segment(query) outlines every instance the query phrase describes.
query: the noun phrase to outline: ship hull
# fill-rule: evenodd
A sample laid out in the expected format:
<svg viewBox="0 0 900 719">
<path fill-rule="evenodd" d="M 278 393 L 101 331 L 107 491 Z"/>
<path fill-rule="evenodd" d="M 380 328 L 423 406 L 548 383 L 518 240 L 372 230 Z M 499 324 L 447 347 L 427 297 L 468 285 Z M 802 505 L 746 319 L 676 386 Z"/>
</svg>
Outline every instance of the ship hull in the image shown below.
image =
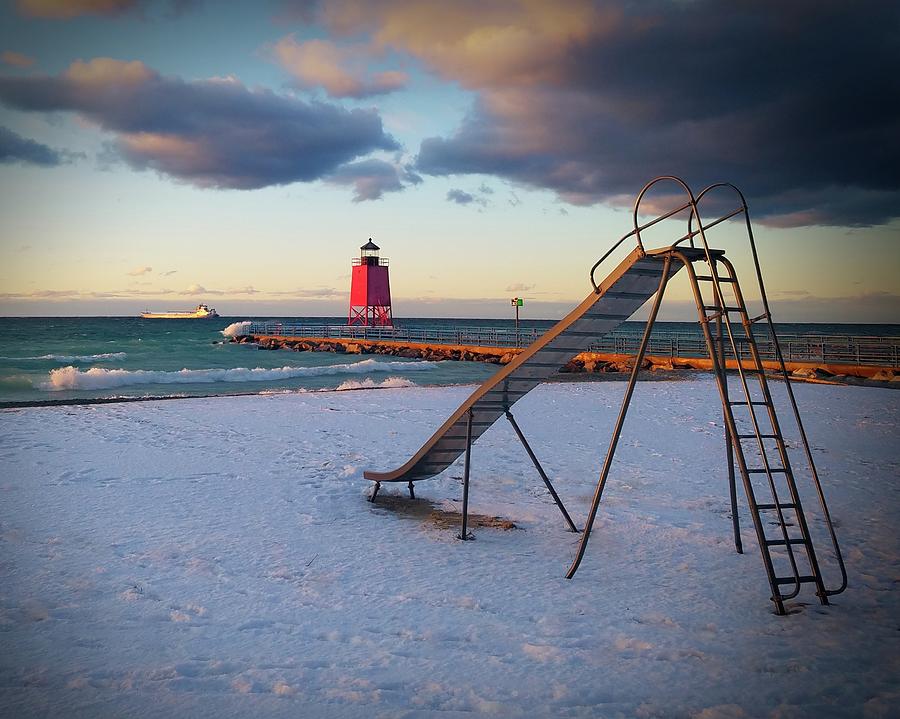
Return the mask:
<svg viewBox="0 0 900 719">
<path fill-rule="evenodd" d="M 206 314 L 184 313 L 141 313 L 140 317 L 146 319 L 209 319 L 218 317 L 218 314 Z"/>
<path fill-rule="evenodd" d="M 206 304 L 201 304 L 191 311 L 179 311 L 157 312 L 146 311 L 140 314 L 140 317 L 146 319 L 204 319 L 215 318 L 219 316 L 214 308 L 209 308 Z"/>
</svg>

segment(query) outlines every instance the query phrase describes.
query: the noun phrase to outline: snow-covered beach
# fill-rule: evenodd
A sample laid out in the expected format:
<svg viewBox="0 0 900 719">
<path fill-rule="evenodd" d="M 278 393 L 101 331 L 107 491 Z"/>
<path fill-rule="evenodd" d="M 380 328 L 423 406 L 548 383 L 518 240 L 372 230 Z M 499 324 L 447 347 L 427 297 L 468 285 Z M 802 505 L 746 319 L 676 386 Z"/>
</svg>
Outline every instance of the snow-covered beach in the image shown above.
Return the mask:
<svg viewBox="0 0 900 719">
<path fill-rule="evenodd" d="M 470 511 L 510 519 L 518 529 L 475 528 L 476 541 L 463 543 L 424 512 L 397 512 L 386 503 L 369 503 L 363 469 L 391 469 L 407 459 L 470 391 L 472 387 L 387 389 L 10 410 L 0 412 L 0 717 L 62 716 L 509 717 L 889 717 L 900 707 L 900 477 L 900 392 L 879 388 L 797 384 L 797 394 L 848 565 L 850 588 L 823 608 L 807 585 L 787 617 L 774 616 L 745 501 L 741 512 L 745 555 L 733 549 L 719 399 L 710 376 L 687 381 L 639 383 L 584 564 L 573 581 L 562 578 L 577 545 L 510 427 L 500 422 L 474 445 Z M 615 381 L 543 385 L 515 406 L 517 419 L 577 523 L 582 524 L 625 384 Z M 461 469 L 417 485 L 417 495 L 447 510 L 459 508 Z M 826 545 L 818 543 L 828 583 L 838 579 Z"/>
</svg>

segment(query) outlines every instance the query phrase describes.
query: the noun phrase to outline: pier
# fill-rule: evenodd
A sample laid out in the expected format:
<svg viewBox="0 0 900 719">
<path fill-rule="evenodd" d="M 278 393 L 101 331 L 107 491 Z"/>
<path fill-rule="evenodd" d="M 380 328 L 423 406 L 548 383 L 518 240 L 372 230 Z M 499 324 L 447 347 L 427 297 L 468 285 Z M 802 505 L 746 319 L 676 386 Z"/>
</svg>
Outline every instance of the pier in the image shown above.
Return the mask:
<svg viewBox="0 0 900 719">
<path fill-rule="evenodd" d="M 302 351 L 330 351 L 354 354 L 383 354 L 417 359 L 478 361 L 505 364 L 542 334 L 545 329 L 459 326 L 451 328 L 359 326 L 270 322 L 252 322 L 247 334 L 235 340 L 255 343 L 265 349 L 287 348 Z M 778 334 L 779 342 L 788 370 L 800 377 L 847 376 L 887 381 L 900 374 L 900 338 L 841 335 Z M 710 366 L 703 338 L 699 333 L 662 331 L 652 334 L 644 363 L 648 370 L 690 369 L 707 370 Z M 619 330 L 600 338 L 560 369 L 564 372 L 613 372 L 627 369 L 637 351 L 641 336 Z M 735 369 L 739 359 L 744 367 L 750 359 L 749 345 L 737 339 L 738 357 L 728 348 L 725 361 L 730 369 Z M 765 366 L 775 368 L 777 360 L 773 344 L 764 337 L 757 337 L 756 342 Z"/>
</svg>

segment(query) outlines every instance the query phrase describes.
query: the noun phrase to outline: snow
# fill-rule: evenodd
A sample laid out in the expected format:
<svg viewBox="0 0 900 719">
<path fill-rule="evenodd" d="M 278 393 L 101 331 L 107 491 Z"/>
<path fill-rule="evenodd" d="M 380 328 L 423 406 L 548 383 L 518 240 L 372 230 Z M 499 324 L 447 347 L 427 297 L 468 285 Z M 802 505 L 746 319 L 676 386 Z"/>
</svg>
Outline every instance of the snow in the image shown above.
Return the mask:
<svg viewBox="0 0 900 719">
<path fill-rule="evenodd" d="M 894 717 L 900 698 L 898 435 L 900 395 L 890 389 L 810 385 L 795 386 L 848 566 L 851 588 L 821 607 L 808 584 L 786 617 L 775 616 L 746 508 L 741 513 L 745 555 L 734 553 L 723 459 L 721 410 L 713 381 L 706 378 L 639 384 L 585 560 L 573 581 L 562 578 L 577 546 L 508 423 L 498 423 L 474 445 L 470 512 L 510 518 L 518 529 L 474 528 L 475 541 L 460 543 L 454 530 L 367 500 L 363 469 L 390 469 L 406 460 L 470 391 L 472 387 L 379 389 L 10 410 L 0 412 L 0 717 L 147 717 L 457 717 L 479 715 L 506 717 Z M 585 516 L 624 385 L 614 382 L 542 385 L 515 406 L 517 420 L 578 524 Z M 461 468 L 456 464 L 438 478 L 416 484 L 416 493 L 445 509 L 459 509 Z M 829 585 L 838 581 L 825 541 L 818 548 Z M 385 485 L 381 495 L 402 494 L 406 485 Z M 821 523 L 812 512 L 815 537 L 821 540 Z"/>
</svg>

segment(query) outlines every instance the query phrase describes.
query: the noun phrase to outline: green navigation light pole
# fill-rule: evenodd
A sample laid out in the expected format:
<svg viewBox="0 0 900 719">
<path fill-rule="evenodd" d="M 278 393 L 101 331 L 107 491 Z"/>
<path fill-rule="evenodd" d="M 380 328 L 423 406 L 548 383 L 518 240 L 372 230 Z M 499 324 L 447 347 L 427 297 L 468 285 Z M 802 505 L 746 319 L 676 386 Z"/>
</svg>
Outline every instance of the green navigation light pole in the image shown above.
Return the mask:
<svg viewBox="0 0 900 719">
<path fill-rule="evenodd" d="M 516 339 L 516 347 L 520 346 L 519 345 L 519 332 L 518 334 L 519 326 L 519 308 L 523 306 L 524 302 L 522 298 L 515 297 L 511 299 L 511 304 L 515 309 L 515 317 Z"/>
</svg>

